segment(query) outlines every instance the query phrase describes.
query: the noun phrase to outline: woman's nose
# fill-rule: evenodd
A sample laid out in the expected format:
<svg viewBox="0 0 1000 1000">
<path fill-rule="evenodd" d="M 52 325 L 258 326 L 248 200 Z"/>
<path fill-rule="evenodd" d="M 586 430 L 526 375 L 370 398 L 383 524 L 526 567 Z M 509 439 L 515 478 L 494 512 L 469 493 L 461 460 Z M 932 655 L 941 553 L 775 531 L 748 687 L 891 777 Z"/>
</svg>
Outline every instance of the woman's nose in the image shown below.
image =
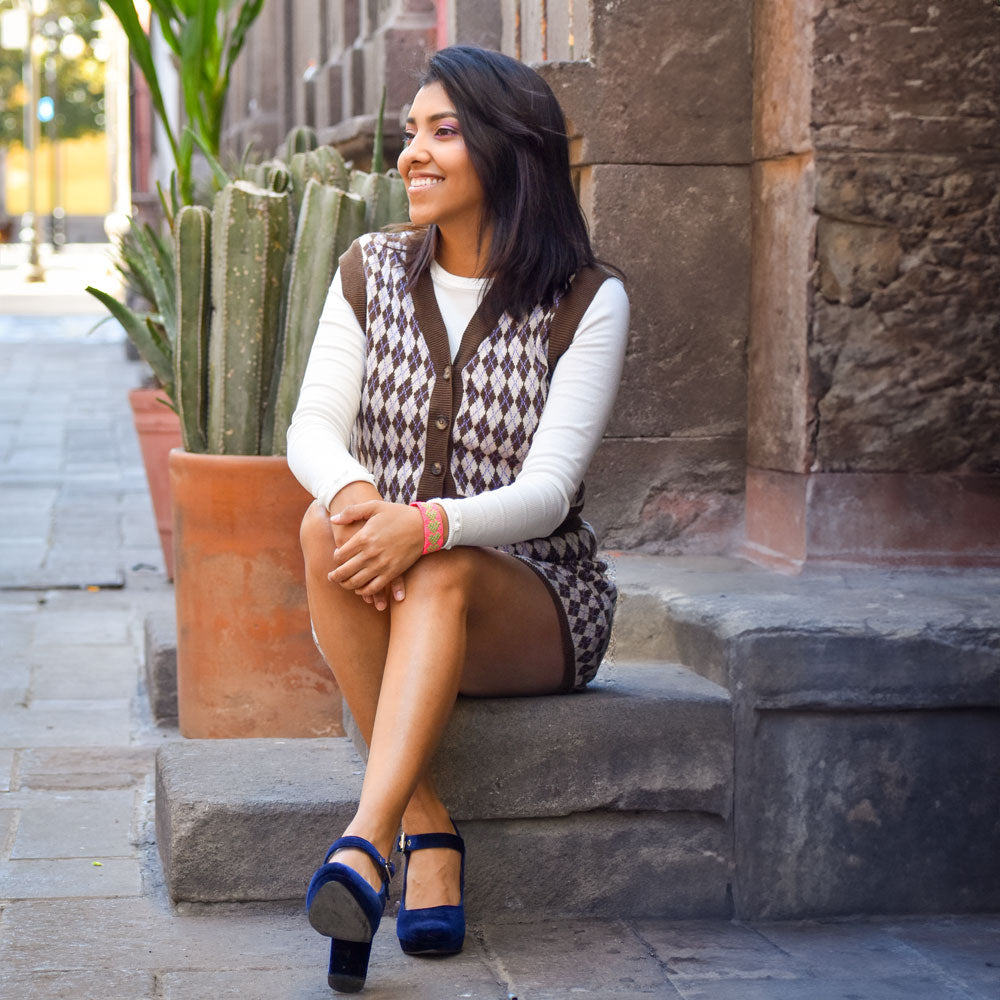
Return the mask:
<svg viewBox="0 0 1000 1000">
<path fill-rule="evenodd" d="M 405 167 L 414 162 L 426 162 L 428 158 L 428 153 L 423 145 L 421 137 L 417 133 L 403 149 L 398 157 L 397 168 L 401 174 L 405 173 Z"/>
</svg>

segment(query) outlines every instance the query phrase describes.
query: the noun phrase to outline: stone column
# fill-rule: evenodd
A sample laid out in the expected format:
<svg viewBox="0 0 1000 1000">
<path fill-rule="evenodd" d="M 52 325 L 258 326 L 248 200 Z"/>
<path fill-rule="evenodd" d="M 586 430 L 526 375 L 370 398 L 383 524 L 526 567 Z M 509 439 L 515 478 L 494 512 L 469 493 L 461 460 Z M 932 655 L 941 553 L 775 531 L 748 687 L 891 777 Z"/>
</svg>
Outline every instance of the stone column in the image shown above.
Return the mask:
<svg viewBox="0 0 1000 1000">
<path fill-rule="evenodd" d="M 1000 9 L 986 0 L 964 0 L 952 5 L 899 4 L 893 0 L 757 0 L 755 12 L 753 219 L 753 286 L 749 370 L 746 554 L 758 561 L 791 570 L 813 561 L 840 560 L 891 563 L 997 564 L 1000 559 L 1000 260 L 997 251 L 1000 211 Z"/>
<path fill-rule="evenodd" d="M 581 195 L 597 254 L 624 269 L 632 307 L 632 328 L 624 380 L 607 435 L 588 475 L 587 512 L 605 546 L 667 553 L 734 550 L 742 535 L 745 423 L 745 354 L 749 320 L 751 56 L 749 4 L 742 0 L 711 4 L 690 0 L 651 4 L 642 0 L 617 0 L 589 5 L 577 0 L 569 26 L 575 45 L 589 45 L 588 61 L 545 62 L 536 67 L 550 82 L 570 121 L 572 159 L 579 173 Z M 539 47 L 522 32 L 522 47 L 529 51 Z M 577 39 L 582 23 L 590 30 Z"/>
</svg>

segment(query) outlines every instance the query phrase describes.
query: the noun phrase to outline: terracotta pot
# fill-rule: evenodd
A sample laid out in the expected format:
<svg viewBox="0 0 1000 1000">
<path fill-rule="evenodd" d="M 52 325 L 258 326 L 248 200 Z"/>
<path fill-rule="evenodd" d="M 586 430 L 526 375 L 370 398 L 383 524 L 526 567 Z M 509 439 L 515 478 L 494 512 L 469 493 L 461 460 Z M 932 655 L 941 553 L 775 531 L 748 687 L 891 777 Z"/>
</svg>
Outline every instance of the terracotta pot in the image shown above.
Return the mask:
<svg viewBox="0 0 1000 1000">
<path fill-rule="evenodd" d="M 129 400 L 142 455 L 168 579 L 174 579 L 173 521 L 169 482 L 168 459 L 171 450 L 183 446 L 179 418 L 166 404 L 166 396 L 161 389 L 143 388 L 129 391 Z"/>
<path fill-rule="evenodd" d="M 312 499 L 293 477 L 284 458 L 205 455 L 176 450 L 169 455 L 175 530 L 175 590 L 178 630 L 177 657 L 179 725 L 182 736 L 198 738 L 309 737 L 342 734 L 340 691 L 312 640 L 299 538 L 300 521 Z"/>
</svg>

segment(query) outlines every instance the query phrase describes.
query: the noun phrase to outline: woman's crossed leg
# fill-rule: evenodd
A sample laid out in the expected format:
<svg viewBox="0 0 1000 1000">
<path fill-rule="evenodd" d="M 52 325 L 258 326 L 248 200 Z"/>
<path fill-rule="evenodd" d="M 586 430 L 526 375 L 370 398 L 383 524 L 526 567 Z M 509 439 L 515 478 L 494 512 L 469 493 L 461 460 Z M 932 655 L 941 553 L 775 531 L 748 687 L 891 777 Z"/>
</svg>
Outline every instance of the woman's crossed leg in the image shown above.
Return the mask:
<svg viewBox="0 0 1000 1000">
<path fill-rule="evenodd" d="M 317 502 L 310 506 L 302 525 L 309 608 L 318 642 L 370 750 L 358 809 L 345 834 L 364 837 L 387 858 L 401 822 L 407 833 L 451 832 L 450 820 L 427 769 L 459 693 L 482 696 L 534 695 L 556 692 L 563 686 L 564 662 L 560 624 L 553 599 L 542 580 L 524 563 L 495 549 L 463 547 L 422 556 L 404 575 L 405 598 L 382 611 L 327 577 L 335 567 L 333 534 L 326 509 Z M 454 851 L 434 848 L 411 854 L 407 885 L 407 905 L 413 908 L 459 904 L 459 857 Z M 373 862 L 360 851 L 342 850 L 336 858 L 361 873 L 377 889 L 380 880 Z"/>
</svg>

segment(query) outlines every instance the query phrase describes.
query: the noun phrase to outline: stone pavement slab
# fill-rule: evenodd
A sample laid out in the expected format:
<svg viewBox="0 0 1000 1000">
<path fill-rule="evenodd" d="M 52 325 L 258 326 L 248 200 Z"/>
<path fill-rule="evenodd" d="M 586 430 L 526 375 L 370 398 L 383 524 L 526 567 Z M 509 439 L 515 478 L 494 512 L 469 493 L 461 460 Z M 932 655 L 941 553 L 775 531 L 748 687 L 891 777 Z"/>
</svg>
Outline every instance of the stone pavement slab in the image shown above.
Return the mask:
<svg viewBox="0 0 1000 1000">
<path fill-rule="evenodd" d="M 132 857 L 134 853 L 131 837 L 135 799 L 134 791 L 88 791 L 84 792 L 62 793 L 37 797 L 37 801 L 23 808 L 11 859 Z"/>
<path fill-rule="evenodd" d="M 32 673 L 30 688 L 32 699 L 113 699 L 133 690 L 136 684 L 135 654 L 130 644 L 123 640 L 119 645 L 35 644 L 31 651 Z"/>
<path fill-rule="evenodd" d="M 37 748 L 21 751 L 17 778 L 19 788 L 41 790 L 133 788 L 152 773 L 155 761 L 155 747 L 100 746 L 96 747 Z"/>
<path fill-rule="evenodd" d="M 114 969 L 103 969 L 90 971 L 68 970 L 41 972 L 15 972 L 0 968 L 0 996 L 21 1000 L 110 1000 L 154 1000 L 158 995 L 154 976 L 148 973 L 125 972 Z"/>
<path fill-rule="evenodd" d="M 669 981 L 663 965 L 628 925 L 621 921 L 576 921 L 493 926 L 488 924 L 481 932 L 484 945 L 495 956 L 512 993 L 529 1000 L 558 1000 L 567 995 L 569 983 L 574 993 L 618 1000 L 640 996 L 676 997 L 677 993 Z"/>
<path fill-rule="evenodd" d="M 651 920 L 634 922 L 635 932 L 664 965 L 673 982 L 730 979 L 786 979 L 801 975 L 803 969 L 766 937 L 751 927 L 745 925 L 720 921 L 692 921 L 682 924 Z"/>
<path fill-rule="evenodd" d="M 15 757 L 14 751 L 9 749 L 0 749 L 0 792 L 9 791 L 11 787 L 11 780 Z"/>
<path fill-rule="evenodd" d="M 887 925 L 886 930 L 905 944 L 942 968 L 957 982 L 979 1000 L 996 1000 L 1000 995 L 1000 921 L 995 917 L 968 917 L 909 920 Z"/>
<path fill-rule="evenodd" d="M 0 899 L 51 899 L 77 897 L 99 898 L 140 895 L 141 889 L 140 863 L 137 858 L 109 858 L 101 860 L 98 867 L 89 859 L 15 860 L 0 863 Z"/>
<path fill-rule="evenodd" d="M 131 727 L 131 710 L 128 698 L 92 701 L 83 699 L 63 700 L 37 700 L 29 706 L 0 709 L 0 741 L 11 747 L 29 747 L 97 745 L 119 742 L 128 744 Z"/>
</svg>

